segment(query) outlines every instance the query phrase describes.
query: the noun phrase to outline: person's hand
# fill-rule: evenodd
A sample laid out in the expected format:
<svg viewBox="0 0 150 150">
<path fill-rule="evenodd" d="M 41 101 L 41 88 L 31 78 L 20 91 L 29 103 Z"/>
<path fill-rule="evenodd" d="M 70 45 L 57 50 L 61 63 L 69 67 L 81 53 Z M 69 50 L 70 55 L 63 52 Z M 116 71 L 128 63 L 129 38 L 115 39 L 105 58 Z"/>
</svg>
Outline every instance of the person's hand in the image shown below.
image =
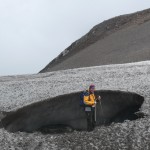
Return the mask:
<svg viewBox="0 0 150 150">
<path fill-rule="evenodd" d="M 99 102 L 101 100 L 101 96 L 98 96 L 97 100 L 98 99 Z"/>
<path fill-rule="evenodd" d="M 93 105 L 91 106 L 94 107 L 95 107 L 97 102 L 95 101 Z"/>
</svg>

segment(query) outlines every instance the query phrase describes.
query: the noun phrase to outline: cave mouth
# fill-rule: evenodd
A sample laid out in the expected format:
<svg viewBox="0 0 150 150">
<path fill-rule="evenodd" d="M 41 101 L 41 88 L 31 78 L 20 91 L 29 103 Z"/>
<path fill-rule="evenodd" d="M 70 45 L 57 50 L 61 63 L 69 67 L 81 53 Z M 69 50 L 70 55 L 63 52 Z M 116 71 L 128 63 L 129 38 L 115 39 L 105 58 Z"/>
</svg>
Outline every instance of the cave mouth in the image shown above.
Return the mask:
<svg viewBox="0 0 150 150">
<path fill-rule="evenodd" d="M 132 121 L 142 118 L 146 117 L 147 115 L 140 111 L 139 110 L 138 108 L 130 108 L 128 109 L 123 111 L 110 120 L 104 119 L 106 118 L 101 118 L 101 127 L 102 125 L 105 126 L 109 126 L 113 123 L 122 123 L 127 120 Z M 58 124 L 54 125 L 48 125 L 40 127 L 37 131 L 41 132 L 43 134 L 55 134 L 70 133 L 74 131 L 74 129 L 70 126 L 63 124 Z M 99 126 L 98 124 L 97 126 Z M 79 131 L 81 131 L 80 129 Z"/>
<path fill-rule="evenodd" d="M 43 126 L 38 129 L 37 130 L 37 131 L 42 133 L 43 134 L 57 134 L 68 133 L 72 133 L 74 130 L 72 127 L 64 124 L 58 124 L 54 125 L 49 125 Z"/>
<path fill-rule="evenodd" d="M 14 111 L 7 113 L 1 120 L 2 127 L 11 132 L 15 132 L 19 131 L 24 132 L 32 132 L 39 131 L 45 134 L 48 133 L 56 133 L 71 132 L 74 130 L 87 130 L 87 121 L 85 113 L 83 109 L 80 105 L 80 97 L 81 91 L 78 92 L 62 95 L 44 100 L 36 103 L 34 103 Z M 143 118 L 145 115 L 139 111 L 144 101 L 144 97 L 138 94 L 131 92 L 120 91 L 104 90 L 100 90 L 95 92 L 96 95 L 101 95 L 102 99 L 101 104 L 96 106 L 97 113 L 96 118 L 97 119 L 96 126 L 109 125 L 113 122 L 117 123 L 121 123 L 127 120 L 135 120 L 139 118 Z M 103 108 L 103 114 L 102 112 Z M 102 109 L 101 108 L 102 105 Z"/>
</svg>

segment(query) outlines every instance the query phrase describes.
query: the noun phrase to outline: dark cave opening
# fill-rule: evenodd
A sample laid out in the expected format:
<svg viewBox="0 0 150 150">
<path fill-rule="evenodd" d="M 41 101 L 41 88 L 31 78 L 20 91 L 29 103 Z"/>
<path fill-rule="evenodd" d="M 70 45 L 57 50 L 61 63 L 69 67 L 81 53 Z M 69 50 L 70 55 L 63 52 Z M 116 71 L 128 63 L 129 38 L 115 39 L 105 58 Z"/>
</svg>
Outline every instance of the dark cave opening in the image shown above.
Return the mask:
<svg viewBox="0 0 150 150">
<path fill-rule="evenodd" d="M 87 122 L 85 113 L 83 109 L 79 104 L 81 91 L 79 92 L 62 95 L 52 98 L 47 99 L 24 107 L 12 112 L 7 113 L 7 115 L 1 120 L 3 127 L 7 130 L 11 132 L 15 132 L 19 131 L 26 132 L 30 132 L 39 131 L 43 133 L 54 133 L 71 132 L 74 130 L 87 130 Z M 101 103 L 103 110 L 103 114 L 100 105 L 97 105 L 96 110 L 97 108 L 97 116 L 96 114 L 97 121 L 96 126 L 107 125 L 111 124 L 113 122 L 122 122 L 126 120 L 133 120 L 144 117 L 144 114 L 139 111 L 144 101 L 144 97 L 135 93 L 121 91 L 102 90 L 94 92 L 97 95 L 101 95 L 102 99 Z"/>
<path fill-rule="evenodd" d="M 140 118 L 144 118 L 146 115 L 142 112 L 140 112 L 138 108 L 129 108 L 125 110 L 120 113 L 114 117 L 111 121 L 111 122 L 118 123 L 122 123 L 126 120 L 128 120 L 132 121 Z"/>
</svg>

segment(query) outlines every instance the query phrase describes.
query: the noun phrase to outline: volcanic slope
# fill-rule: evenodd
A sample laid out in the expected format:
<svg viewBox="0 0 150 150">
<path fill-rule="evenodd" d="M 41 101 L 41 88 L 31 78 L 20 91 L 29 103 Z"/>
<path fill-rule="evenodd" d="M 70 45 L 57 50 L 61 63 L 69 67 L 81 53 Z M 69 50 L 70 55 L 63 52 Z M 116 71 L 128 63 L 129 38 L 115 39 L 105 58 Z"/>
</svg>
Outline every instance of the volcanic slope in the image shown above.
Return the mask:
<svg viewBox="0 0 150 150">
<path fill-rule="evenodd" d="M 123 15 L 103 22 L 99 24 L 94 27 L 85 35 L 78 40 L 73 43 L 67 48 L 56 58 L 49 63 L 45 68 L 40 71 L 41 73 L 46 72 L 68 69 L 84 67 L 103 65 L 110 64 L 116 64 L 134 62 L 150 60 L 150 41 L 149 43 L 150 35 L 150 9 L 148 9 L 143 11 L 127 15 Z"/>
</svg>

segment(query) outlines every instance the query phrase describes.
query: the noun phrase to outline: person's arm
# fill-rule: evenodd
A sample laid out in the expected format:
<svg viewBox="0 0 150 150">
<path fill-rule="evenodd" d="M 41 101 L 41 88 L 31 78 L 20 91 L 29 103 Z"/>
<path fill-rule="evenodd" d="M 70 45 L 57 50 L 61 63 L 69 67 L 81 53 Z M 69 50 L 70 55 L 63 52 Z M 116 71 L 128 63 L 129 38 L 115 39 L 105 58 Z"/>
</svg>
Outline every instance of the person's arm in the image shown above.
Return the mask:
<svg viewBox="0 0 150 150">
<path fill-rule="evenodd" d="M 89 100 L 89 96 L 84 96 L 84 102 L 87 106 L 88 105 L 92 106 L 94 103 L 93 102 Z"/>
</svg>

